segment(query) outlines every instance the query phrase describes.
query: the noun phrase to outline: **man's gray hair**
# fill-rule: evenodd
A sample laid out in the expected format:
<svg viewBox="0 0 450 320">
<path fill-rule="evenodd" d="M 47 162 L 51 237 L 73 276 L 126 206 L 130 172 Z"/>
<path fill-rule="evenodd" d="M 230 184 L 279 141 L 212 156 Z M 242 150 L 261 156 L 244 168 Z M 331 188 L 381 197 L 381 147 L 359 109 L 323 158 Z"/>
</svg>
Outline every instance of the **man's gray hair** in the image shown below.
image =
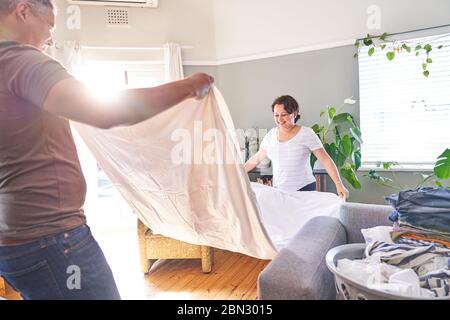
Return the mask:
<svg viewBox="0 0 450 320">
<path fill-rule="evenodd" d="M 25 3 L 29 5 L 35 13 L 43 13 L 47 12 L 48 9 L 54 10 L 56 9 L 54 3 L 53 5 L 53 0 L 0 0 L 0 16 L 9 14 L 10 13 L 16 8 L 19 3 Z"/>
</svg>

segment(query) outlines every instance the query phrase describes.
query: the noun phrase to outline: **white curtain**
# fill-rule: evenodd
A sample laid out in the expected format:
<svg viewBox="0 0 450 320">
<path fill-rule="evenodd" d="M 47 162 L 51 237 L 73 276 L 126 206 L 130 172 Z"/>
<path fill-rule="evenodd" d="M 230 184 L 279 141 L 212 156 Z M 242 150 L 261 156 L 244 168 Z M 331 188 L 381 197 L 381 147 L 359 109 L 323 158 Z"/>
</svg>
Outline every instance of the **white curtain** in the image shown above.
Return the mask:
<svg viewBox="0 0 450 320">
<path fill-rule="evenodd" d="M 164 53 L 165 75 L 165 82 L 176 81 L 184 78 L 183 72 L 182 57 L 181 48 L 178 44 L 172 43 L 167 43 L 164 47 Z"/>
</svg>

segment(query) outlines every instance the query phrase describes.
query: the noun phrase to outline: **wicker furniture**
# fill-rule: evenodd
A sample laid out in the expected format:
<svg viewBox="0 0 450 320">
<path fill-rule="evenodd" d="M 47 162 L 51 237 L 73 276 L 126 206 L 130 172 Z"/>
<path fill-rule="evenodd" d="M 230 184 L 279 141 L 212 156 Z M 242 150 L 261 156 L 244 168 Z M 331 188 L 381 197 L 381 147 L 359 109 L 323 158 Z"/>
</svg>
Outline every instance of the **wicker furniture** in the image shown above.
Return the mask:
<svg viewBox="0 0 450 320">
<path fill-rule="evenodd" d="M 6 295 L 6 288 L 5 283 L 2 277 L 0 277 L 0 297 L 5 297 Z"/>
<path fill-rule="evenodd" d="M 146 274 L 154 262 L 159 259 L 201 259 L 202 270 L 204 273 L 208 273 L 212 270 L 213 256 L 213 248 L 206 246 L 195 245 L 163 236 L 158 234 L 153 234 L 152 230 L 147 227 L 138 219 L 138 235 L 140 254 L 140 259 L 141 271 Z"/>
</svg>

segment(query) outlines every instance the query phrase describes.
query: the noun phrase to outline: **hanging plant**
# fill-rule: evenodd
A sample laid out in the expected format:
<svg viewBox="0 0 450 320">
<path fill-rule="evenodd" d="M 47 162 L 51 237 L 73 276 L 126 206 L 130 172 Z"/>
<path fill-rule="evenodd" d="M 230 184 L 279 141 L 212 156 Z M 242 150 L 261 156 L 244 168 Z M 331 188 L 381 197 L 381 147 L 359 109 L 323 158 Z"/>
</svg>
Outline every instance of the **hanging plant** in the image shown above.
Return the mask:
<svg viewBox="0 0 450 320">
<path fill-rule="evenodd" d="M 431 52 L 435 49 L 439 50 L 443 48 L 443 45 L 434 46 L 430 43 L 414 43 L 406 41 L 401 41 L 390 39 L 391 35 L 384 33 L 381 35 L 372 35 L 368 34 L 365 38 L 356 40 L 355 45 L 357 51 L 354 56 L 356 58 L 363 47 L 368 47 L 367 55 L 371 56 L 378 50 L 384 51 L 387 47 L 386 58 L 391 61 L 399 54 L 404 51 L 408 53 L 415 53 L 416 57 L 423 53 L 425 57 L 422 62 L 423 76 L 428 77 L 430 73 L 428 69 L 429 64 L 433 63 L 433 59 L 431 57 Z"/>
</svg>

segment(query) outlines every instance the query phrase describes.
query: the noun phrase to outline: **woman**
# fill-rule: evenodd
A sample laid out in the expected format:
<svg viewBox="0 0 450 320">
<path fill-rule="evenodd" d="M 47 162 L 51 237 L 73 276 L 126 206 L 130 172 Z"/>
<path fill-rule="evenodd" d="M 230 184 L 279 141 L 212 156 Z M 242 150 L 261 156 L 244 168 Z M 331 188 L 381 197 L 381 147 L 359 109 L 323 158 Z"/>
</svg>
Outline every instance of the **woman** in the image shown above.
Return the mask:
<svg viewBox="0 0 450 320">
<path fill-rule="evenodd" d="M 312 191 L 316 190 L 316 180 L 312 172 L 310 161 L 310 154 L 313 153 L 326 170 L 336 186 L 337 194 L 344 199 L 348 198 L 349 193 L 343 184 L 340 176 L 335 164 L 323 147 L 321 142 L 315 133 L 311 128 L 295 124 L 300 119 L 298 103 L 293 97 L 286 95 L 278 98 L 272 103 L 272 109 L 275 123 L 277 126 L 269 131 L 261 143 L 260 150 L 245 163 L 245 170 L 248 172 L 257 166 L 266 156 L 271 159 L 273 167 L 273 186 L 282 190 L 289 191 Z"/>
</svg>

